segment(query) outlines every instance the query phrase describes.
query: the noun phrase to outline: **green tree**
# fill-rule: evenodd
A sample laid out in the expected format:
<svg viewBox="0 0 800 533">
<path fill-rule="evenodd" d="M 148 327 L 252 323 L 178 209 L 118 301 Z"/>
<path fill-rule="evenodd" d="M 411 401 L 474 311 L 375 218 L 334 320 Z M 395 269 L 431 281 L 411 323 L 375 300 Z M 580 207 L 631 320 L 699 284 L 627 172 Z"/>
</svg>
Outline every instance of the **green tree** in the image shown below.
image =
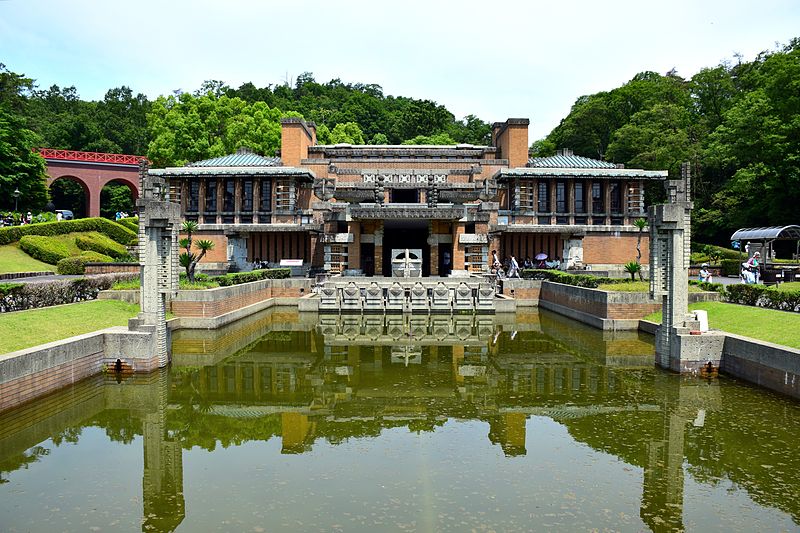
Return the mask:
<svg viewBox="0 0 800 533">
<path fill-rule="evenodd" d="M 333 144 L 345 143 L 357 145 L 361 145 L 365 144 L 363 134 L 358 124 L 354 122 L 338 123 L 330 133 L 330 143 Z"/>
<path fill-rule="evenodd" d="M 48 200 L 48 193 L 46 185 L 46 167 L 44 159 L 32 149 L 40 145 L 40 138 L 33 132 L 25 127 L 24 118 L 14 114 L 3 101 L 0 105 L 0 206 L 4 209 L 13 209 L 15 205 L 14 191 L 18 189 L 21 194 L 17 202 L 20 211 L 43 209 Z"/>
<path fill-rule="evenodd" d="M 184 221 L 182 224 L 182 231 L 188 236 L 181 239 L 179 243 L 180 247 L 185 249 L 186 251 L 180 254 L 179 259 L 180 264 L 184 267 L 190 284 L 195 282 L 195 276 L 196 266 L 208 252 L 214 248 L 214 242 L 210 240 L 193 240 L 192 234 L 196 232 L 198 228 L 197 222 L 191 221 Z M 200 254 L 193 252 L 193 247 L 199 250 Z"/>
<path fill-rule="evenodd" d="M 428 136 L 424 135 L 420 135 L 402 142 L 403 145 L 452 145 L 456 144 L 456 141 L 446 133 L 438 133 Z"/>
<path fill-rule="evenodd" d="M 238 97 L 232 98 L 225 96 L 217 97 L 211 94 L 196 97 L 186 93 L 177 96 L 159 97 L 153 104 L 148 120 L 151 141 L 146 154 L 156 166 L 172 166 L 233 153 L 239 146 L 246 146 L 261 154 L 274 155 L 280 144 L 280 110 L 270 107 L 264 102 L 249 104 Z"/>
</svg>

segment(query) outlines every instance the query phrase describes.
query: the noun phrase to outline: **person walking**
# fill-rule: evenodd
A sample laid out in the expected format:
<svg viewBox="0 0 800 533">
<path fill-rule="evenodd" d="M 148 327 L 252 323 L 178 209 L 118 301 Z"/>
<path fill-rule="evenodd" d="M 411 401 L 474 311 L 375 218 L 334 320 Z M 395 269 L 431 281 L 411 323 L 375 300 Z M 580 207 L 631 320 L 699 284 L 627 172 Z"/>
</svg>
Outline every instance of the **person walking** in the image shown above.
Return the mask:
<svg viewBox="0 0 800 533">
<path fill-rule="evenodd" d="M 492 250 L 491 254 L 492 256 L 492 261 L 491 268 L 494 272 L 497 278 L 501 278 L 503 274 L 503 270 L 502 265 L 499 259 L 498 259 L 496 250 Z"/>
<path fill-rule="evenodd" d="M 508 273 L 508 278 L 514 278 L 512 277 L 520 278 L 519 270 L 519 266 L 517 261 L 514 255 L 512 253 L 510 260 L 510 265 Z"/>
</svg>

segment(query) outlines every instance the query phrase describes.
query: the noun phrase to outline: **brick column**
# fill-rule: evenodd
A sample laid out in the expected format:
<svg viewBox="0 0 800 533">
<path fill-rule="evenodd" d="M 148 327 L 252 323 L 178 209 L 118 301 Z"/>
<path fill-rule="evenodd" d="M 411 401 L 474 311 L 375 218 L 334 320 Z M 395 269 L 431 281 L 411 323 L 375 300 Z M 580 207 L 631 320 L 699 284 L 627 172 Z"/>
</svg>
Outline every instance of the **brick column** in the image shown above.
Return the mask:
<svg viewBox="0 0 800 533">
<path fill-rule="evenodd" d="M 430 264 L 430 275 L 435 276 L 439 275 L 438 265 L 439 257 L 438 251 L 439 247 L 438 236 L 435 232 L 437 228 L 437 224 L 431 221 L 428 227 L 428 237 L 427 241 L 430 248 L 429 258 Z"/>
<path fill-rule="evenodd" d="M 453 224 L 453 270 L 465 270 L 465 245 L 459 242 L 459 236 L 465 233 L 465 228 L 464 223 L 459 221 Z"/>
<path fill-rule="evenodd" d="M 253 178 L 253 223 L 260 223 L 261 221 L 257 213 L 260 209 L 261 195 L 261 177 Z"/>
<path fill-rule="evenodd" d="M 611 200 L 610 187 L 608 182 L 605 182 L 603 190 L 604 206 L 606 214 L 604 224 L 610 224 Z"/>
<path fill-rule="evenodd" d="M 198 209 L 199 213 L 203 213 L 205 211 L 206 191 L 207 187 L 206 186 L 206 178 L 201 178 L 200 181 L 198 199 Z M 205 223 L 205 216 L 203 215 L 198 217 L 198 223 Z"/>
<path fill-rule="evenodd" d="M 242 208 L 243 192 L 242 177 L 235 177 L 234 200 L 234 222 L 238 224 L 242 222 L 240 217 Z"/>
<path fill-rule="evenodd" d="M 217 182 L 216 194 L 217 200 L 217 212 L 215 223 L 220 224 L 222 221 L 222 217 L 221 213 L 224 209 L 224 199 L 225 183 L 225 179 L 221 178 L 217 178 L 216 182 Z"/>
<path fill-rule="evenodd" d="M 569 224 L 575 224 L 575 218 L 574 216 L 575 212 L 575 183 L 574 179 L 570 179 L 566 181 L 566 203 L 567 209 L 569 216 L 568 220 Z"/>
<path fill-rule="evenodd" d="M 356 269 L 360 268 L 361 259 L 360 258 L 360 244 L 361 238 L 360 223 L 357 221 L 352 221 L 348 223 L 348 229 L 349 233 L 353 234 L 353 242 L 348 244 L 348 269 Z"/>
<path fill-rule="evenodd" d="M 550 200 L 549 203 L 549 211 L 553 214 L 556 210 L 556 180 L 550 179 L 548 185 L 548 191 Z M 555 216 L 550 216 L 550 223 L 553 224 L 555 223 Z"/>
<path fill-rule="evenodd" d="M 383 221 L 376 221 L 376 227 L 374 235 L 374 268 L 376 277 L 384 275 L 382 268 L 383 266 Z M 391 271 L 387 275 L 391 276 Z"/>
</svg>

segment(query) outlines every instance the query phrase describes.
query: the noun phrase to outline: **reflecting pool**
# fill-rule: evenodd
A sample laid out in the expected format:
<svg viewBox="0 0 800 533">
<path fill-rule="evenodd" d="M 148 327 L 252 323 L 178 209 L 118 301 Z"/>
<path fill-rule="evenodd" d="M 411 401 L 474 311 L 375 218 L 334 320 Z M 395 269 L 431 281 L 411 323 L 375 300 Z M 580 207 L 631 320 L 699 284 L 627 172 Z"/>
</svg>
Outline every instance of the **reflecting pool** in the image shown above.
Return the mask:
<svg viewBox="0 0 800 533">
<path fill-rule="evenodd" d="M 174 361 L 169 371 L 117 380 L 112 376 L 96 377 L 0 416 L 0 531 L 532 531 L 796 531 L 800 522 L 800 453 L 800 403 L 724 378 L 709 380 L 685 378 L 653 368 L 653 338 L 642 334 L 600 332 L 543 311 L 511 317 L 324 316 L 273 309 L 216 331 L 178 331 L 173 336 Z"/>
</svg>

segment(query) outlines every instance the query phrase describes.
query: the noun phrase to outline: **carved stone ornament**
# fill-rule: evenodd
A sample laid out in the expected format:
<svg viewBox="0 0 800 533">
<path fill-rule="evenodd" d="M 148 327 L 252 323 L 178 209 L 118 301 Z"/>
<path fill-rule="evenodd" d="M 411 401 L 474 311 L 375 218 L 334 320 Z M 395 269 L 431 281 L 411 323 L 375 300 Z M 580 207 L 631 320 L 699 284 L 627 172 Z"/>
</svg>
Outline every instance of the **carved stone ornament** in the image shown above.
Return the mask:
<svg viewBox="0 0 800 533">
<path fill-rule="evenodd" d="M 332 199 L 336 190 L 336 183 L 334 178 L 315 178 L 313 185 L 313 191 L 315 195 L 318 198 L 323 201 L 328 201 Z"/>
<path fill-rule="evenodd" d="M 498 188 L 496 180 L 489 178 L 484 180 L 479 197 L 483 201 L 490 201 L 496 198 L 498 192 Z"/>
</svg>

